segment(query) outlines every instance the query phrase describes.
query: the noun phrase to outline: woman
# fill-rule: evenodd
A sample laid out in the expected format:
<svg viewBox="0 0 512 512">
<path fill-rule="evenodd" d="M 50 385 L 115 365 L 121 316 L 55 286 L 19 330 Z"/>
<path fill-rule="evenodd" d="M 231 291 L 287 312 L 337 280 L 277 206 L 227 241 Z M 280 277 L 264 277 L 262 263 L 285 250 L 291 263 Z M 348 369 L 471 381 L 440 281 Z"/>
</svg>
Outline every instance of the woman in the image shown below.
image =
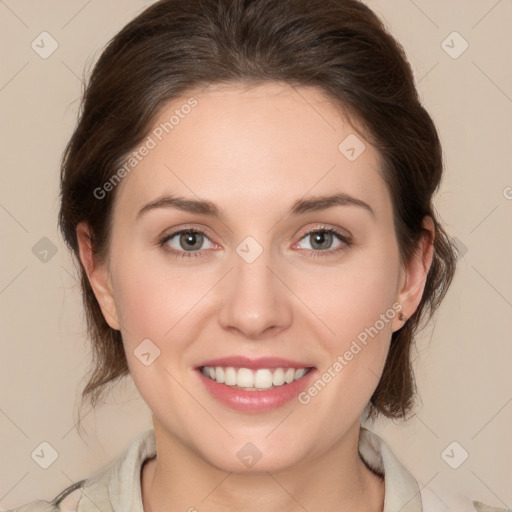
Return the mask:
<svg viewBox="0 0 512 512">
<path fill-rule="evenodd" d="M 442 510 L 441 505 L 401 464 L 384 441 L 361 424 L 378 416 L 404 420 L 413 409 L 415 393 L 409 348 L 422 320 L 430 319 L 446 293 L 455 271 L 456 253 L 431 204 L 442 177 L 442 151 L 434 123 L 420 103 L 409 64 L 401 48 L 370 9 L 356 0 L 161 0 L 147 9 L 118 33 L 99 58 L 86 89 L 80 119 L 63 157 L 59 225 L 79 264 L 84 302 L 97 365 L 82 396 L 97 405 L 108 384 L 129 373 L 152 412 L 153 428 L 141 434 L 112 465 L 64 490 L 51 504 L 39 500 L 16 510 L 56 510 L 74 494 L 77 511 L 145 511 L 295 510 L 408 512 Z M 480 503 L 468 501 L 475 510 L 500 510 Z"/>
</svg>

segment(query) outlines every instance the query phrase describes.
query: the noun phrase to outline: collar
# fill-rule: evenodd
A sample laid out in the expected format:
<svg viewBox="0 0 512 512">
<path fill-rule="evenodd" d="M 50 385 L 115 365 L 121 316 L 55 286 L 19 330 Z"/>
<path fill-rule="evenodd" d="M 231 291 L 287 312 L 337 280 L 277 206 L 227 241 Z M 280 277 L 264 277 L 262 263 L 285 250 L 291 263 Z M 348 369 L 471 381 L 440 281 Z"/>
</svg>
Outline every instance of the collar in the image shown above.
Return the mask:
<svg viewBox="0 0 512 512">
<path fill-rule="evenodd" d="M 410 472 L 406 469 L 393 453 L 391 449 L 382 438 L 362 425 L 360 429 L 359 446 L 359 452 L 363 460 L 371 470 L 384 477 L 385 485 L 385 496 L 383 512 L 423 512 L 419 486 L 417 482 Z"/>
<path fill-rule="evenodd" d="M 156 442 L 154 430 L 151 428 L 139 434 L 131 443 L 125 452 L 109 466 L 86 481 L 83 488 L 83 495 L 78 505 L 76 512 L 82 512 L 97 511 L 99 506 L 103 512 L 143 512 L 141 489 L 141 468 L 145 460 L 156 456 Z M 389 446 L 376 434 L 361 425 L 359 440 L 359 453 L 363 460 L 371 470 L 383 476 L 385 480 L 385 499 L 383 512 L 424 512 L 418 484 L 414 478 L 395 456 Z"/>
</svg>

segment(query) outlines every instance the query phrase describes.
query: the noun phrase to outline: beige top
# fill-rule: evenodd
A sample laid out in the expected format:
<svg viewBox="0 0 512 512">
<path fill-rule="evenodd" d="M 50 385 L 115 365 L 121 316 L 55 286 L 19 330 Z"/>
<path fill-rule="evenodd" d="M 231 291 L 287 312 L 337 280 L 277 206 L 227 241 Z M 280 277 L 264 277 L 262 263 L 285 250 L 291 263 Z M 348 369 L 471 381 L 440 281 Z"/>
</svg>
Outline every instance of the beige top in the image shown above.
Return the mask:
<svg viewBox="0 0 512 512">
<path fill-rule="evenodd" d="M 7 512 L 56 512 L 60 511 L 89 512 L 143 512 L 141 490 L 141 469 L 145 460 L 156 457 L 156 443 L 154 430 L 151 428 L 138 435 L 131 443 L 123 454 L 116 459 L 106 468 L 62 491 L 51 503 L 41 500 L 37 500 Z M 510 512 L 511 509 L 493 507 L 459 496 L 457 506 L 453 509 L 453 502 L 448 509 L 443 502 L 434 492 L 419 484 L 394 455 L 389 446 L 376 434 L 361 425 L 359 444 L 359 452 L 367 466 L 385 478 L 385 499 L 383 512 L 487 512 Z"/>
</svg>

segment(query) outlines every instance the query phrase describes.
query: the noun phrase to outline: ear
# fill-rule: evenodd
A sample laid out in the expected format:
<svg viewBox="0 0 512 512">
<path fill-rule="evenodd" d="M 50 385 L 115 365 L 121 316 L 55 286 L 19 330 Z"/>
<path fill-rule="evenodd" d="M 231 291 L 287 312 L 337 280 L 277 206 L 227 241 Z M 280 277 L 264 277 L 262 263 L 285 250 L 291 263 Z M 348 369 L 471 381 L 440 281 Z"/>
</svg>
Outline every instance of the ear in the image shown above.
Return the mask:
<svg viewBox="0 0 512 512">
<path fill-rule="evenodd" d="M 110 274 L 106 264 L 97 262 L 93 250 L 89 226 L 84 221 L 78 224 L 76 231 L 79 249 L 79 254 L 81 262 L 84 268 L 96 298 L 99 304 L 104 317 L 110 327 L 116 330 L 120 330 L 118 316 L 114 298 Z"/>
<path fill-rule="evenodd" d="M 414 314 L 422 298 L 427 276 L 432 263 L 434 252 L 435 226 L 433 220 L 430 216 L 425 216 L 422 224 L 424 229 L 417 250 L 403 270 L 397 300 L 402 306 L 401 312 L 405 316 L 405 320 L 399 320 L 398 314 L 395 318 L 395 325 L 393 327 L 393 331 L 400 329 L 409 317 Z"/>
</svg>

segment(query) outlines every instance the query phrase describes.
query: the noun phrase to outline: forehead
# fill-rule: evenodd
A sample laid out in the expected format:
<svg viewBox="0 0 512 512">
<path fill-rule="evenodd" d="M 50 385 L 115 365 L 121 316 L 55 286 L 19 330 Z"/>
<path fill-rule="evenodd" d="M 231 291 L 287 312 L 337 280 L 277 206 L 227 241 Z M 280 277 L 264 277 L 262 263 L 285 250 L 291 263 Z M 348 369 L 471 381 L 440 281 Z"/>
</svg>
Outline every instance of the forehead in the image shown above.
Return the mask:
<svg viewBox="0 0 512 512">
<path fill-rule="evenodd" d="M 143 144 L 149 148 L 123 179 L 117 190 L 117 208 L 128 208 L 134 218 L 142 205 L 166 193 L 205 199 L 221 204 L 223 209 L 252 212 L 264 205 L 266 210 L 282 207 L 306 195 L 320 195 L 341 191 L 372 204 L 375 210 L 390 210 L 390 199 L 386 186 L 380 175 L 380 155 L 354 128 L 329 99 L 315 87 L 292 87 L 286 84 L 271 83 L 251 87 L 229 84 L 211 85 L 205 89 L 192 91 L 162 108 Z"/>
</svg>

